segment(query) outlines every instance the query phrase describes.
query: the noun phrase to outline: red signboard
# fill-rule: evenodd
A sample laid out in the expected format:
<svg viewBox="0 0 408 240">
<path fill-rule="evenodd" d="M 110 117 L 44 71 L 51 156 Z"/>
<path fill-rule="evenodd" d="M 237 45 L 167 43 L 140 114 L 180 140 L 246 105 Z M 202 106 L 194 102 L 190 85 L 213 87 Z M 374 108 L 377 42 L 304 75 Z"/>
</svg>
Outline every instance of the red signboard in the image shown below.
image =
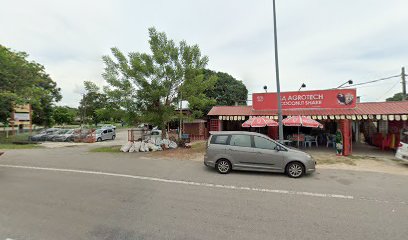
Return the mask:
<svg viewBox="0 0 408 240">
<path fill-rule="evenodd" d="M 291 92 L 281 92 L 281 99 L 282 109 L 294 109 L 317 108 L 348 108 L 348 109 L 356 107 L 356 89 L 334 89 L 330 90 L 303 91 Z M 258 110 L 273 110 L 278 108 L 277 99 L 277 93 L 254 93 L 252 96 L 253 105 L 253 109 Z"/>
</svg>

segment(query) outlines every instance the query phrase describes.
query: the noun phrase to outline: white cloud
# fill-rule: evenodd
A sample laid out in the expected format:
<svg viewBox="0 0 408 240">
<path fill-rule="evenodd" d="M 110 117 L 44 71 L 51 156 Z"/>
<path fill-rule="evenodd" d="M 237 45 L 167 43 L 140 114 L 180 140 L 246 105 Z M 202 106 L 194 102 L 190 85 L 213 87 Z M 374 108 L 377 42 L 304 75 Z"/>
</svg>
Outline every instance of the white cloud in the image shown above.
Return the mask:
<svg viewBox="0 0 408 240">
<path fill-rule="evenodd" d="M 2 2 L 2 13 L 0 17 L 0 43 L 17 50 L 29 52 L 32 59 L 43 64 L 54 79 L 63 90 L 63 99 L 61 103 L 76 106 L 79 100 L 83 80 L 91 80 L 103 85 L 101 74 L 103 70 L 101 55 L 108 54 L 111 47 L 116 46 L 125 52 L 132 51 L 148 52 L 147 35 L 147 28 L 153 26 L 177 41 L 184 39 L 191 43 L 198 43 L 202 52 L 210 57 L 209 67 L 214 70 L 227 72 L 235 77 L 244 81 L 250 92 L 261 91 L 265 84 L 272 92 L 275 88 L 272 5 L 270 0 L 246 1 L 218 0 L 132 1 L 116 1 L 112 0 L 94 1 L 63 1 L 41 0 L 37 1 L 22 0 Z M 404 46 L 408 39 L 408 31 L 404 30 L 408 21 L 408 2 L 401 0 L 382 1 L 378 0 L 342 1 L 313 0 L 303 1 L 291 0 L 281 1 L 277 0 L 279 54 L 281 78 L 281 87 L 283 91 L 296 90 L 304 81 L 309 89 L 333 88 L 349 79 L 359 82 L 398 74 L 402 65 L 408 65 L 408 49 Z M 393 79 L 382 84 L 359 88 L 358 93 L 364 101 L 383 100 L 401 89 L 395 83 L 398 79 Z M 394 85 L 396 86 L 386 93 Z"/>
</svg>

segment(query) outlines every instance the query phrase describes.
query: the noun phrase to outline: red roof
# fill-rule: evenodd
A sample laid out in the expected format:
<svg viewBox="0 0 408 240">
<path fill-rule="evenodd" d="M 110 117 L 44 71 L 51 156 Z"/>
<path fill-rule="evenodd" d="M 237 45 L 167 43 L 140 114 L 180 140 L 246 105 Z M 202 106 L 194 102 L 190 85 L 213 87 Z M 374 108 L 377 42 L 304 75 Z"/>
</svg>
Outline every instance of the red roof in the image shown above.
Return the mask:
<svg viewBox="0 0 408 240">
<path fill-rule="evenodd" d="M 408 101 L 403 101 L 401 102 L 377 102 L 357 103 L 356 108 L 354 109 L 288 109 L 282 110 L 283 115 L 291 115 L 289 116 L 298 115 L 310 116 L 317 115 L 374 115 L 385 114 L 383 115 L 392 114 L 408 114 Z M 212 116 L 270 116 L 277 115 L 277 110 L 253 110 L 251 106 L 214 106 L 207 115 Z"/>
</svg>

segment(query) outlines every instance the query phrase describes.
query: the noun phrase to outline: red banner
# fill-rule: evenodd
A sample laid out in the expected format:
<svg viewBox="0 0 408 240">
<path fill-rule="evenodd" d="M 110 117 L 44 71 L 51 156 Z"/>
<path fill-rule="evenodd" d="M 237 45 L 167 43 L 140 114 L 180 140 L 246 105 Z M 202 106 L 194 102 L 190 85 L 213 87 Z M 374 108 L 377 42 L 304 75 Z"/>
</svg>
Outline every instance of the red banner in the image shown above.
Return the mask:
<svg viewBox="0 0 408 240">
<path fill-rule="evenodd" d="M 331 90 L 302 91 L 292 92 L 281 92 L 281 99 L 282 109 L 293 109 L 316 108 L 355 108 L 357 99 L 356 94 L 356 89 L 335 89 Z M 277 99 L 277 93 L 254 93 L 252 96 L 253 105 L 253 109 L 258 110 L 273 110 L 278 108 Z"/>
</svg>

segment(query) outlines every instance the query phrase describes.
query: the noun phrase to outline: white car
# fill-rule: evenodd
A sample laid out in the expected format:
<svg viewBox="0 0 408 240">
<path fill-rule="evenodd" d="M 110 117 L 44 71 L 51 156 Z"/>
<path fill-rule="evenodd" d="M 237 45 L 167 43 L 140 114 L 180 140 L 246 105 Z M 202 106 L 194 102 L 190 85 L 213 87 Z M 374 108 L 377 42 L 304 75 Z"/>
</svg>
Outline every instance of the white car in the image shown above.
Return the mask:
<svg viewBox="0 0 408 240">
<path fill-rule="evenodd" d="M 102 129 L 97 129 L 95 133 L 96 137 L 96 141 L 99 142 L 106 140 L 114 140 L 116 136 L 115 131 L 114 129 L 110 128 L 100 128 Z"/>
<path fill-rule="evenodd" d="M 402 160 L 406 162 L 408 162 L 408 132 L 404 132 L 399 144 L 395 157 L 398 159 Z"/>
</svg>

